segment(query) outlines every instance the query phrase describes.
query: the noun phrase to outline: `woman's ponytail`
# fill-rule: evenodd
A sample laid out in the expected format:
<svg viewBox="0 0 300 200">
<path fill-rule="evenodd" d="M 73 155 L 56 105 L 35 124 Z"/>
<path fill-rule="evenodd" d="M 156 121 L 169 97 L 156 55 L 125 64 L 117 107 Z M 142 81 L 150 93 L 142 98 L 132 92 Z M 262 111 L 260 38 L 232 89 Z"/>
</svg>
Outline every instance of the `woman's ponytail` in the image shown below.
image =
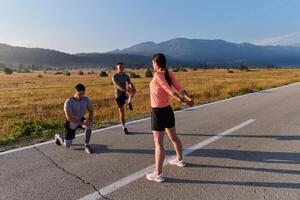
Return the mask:
<svg viewBox="0 0 300 200">
<path fill-rule="evenodd" d="M 165 56 L 163 54 L 159 53 L 157 54 L 156 54 L 152 57 L 152 61 L 156 62 L 159 67 L 165 70 L 165 78 L 167 82 L 170 85 L 168 86 L 172 86 L 172 82 L 170 77 L 169 72 L 166 66 L 167 61 Z"/>
</svg>

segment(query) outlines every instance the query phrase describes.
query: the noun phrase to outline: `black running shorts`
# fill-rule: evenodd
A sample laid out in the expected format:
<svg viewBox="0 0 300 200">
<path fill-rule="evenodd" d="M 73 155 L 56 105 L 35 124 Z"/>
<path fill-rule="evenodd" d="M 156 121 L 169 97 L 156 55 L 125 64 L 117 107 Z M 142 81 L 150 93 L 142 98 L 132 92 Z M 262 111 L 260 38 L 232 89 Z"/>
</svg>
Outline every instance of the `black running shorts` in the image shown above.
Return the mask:
<svg viewBox="0 0 300 200">
<path fill-rule="evenodd" d="M 153 131 L 165 131 L 165 128 L 171 128 L 175 127 L 175 120 L 174 113 L 170 105 L 166 107 L 162 108 L 152 108 L 151 117 L 151 126 Z"/>
<path fill-rule="evenodd" d="M 116 102 L 118 106 L 118 108 L 119 108 L 126 104 L 126 101 L 128 98 L 125 92 L 123 93 L 119 96 L 116 98 Z"/>
<path fill-rule="evenodd" d="M 67 140 L 71 140 L 75 138 L 76 129 L 79 128 L 82 129 L 84 128 L 81 125 L 77 126 L 78 127 L 75 129 L 71 129 L 70 126 L 70 121 L 66 120 L 64 125 L 65 135 L 65 139 Z M 83 122 L 85 119 L 84 117 L 79 121 Z"/>
</svg>

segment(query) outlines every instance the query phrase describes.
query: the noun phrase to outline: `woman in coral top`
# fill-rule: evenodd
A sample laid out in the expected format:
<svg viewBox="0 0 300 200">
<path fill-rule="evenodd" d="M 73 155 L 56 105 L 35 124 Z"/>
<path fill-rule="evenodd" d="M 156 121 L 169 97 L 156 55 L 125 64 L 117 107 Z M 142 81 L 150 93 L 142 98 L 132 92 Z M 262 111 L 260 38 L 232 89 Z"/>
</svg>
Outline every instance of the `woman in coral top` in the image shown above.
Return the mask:
<svg viewBox="0 0 300 200">
<path fill-rule="evenodd" d="M 169 102 L 169 95 L 186 106 L 193 106 L 193 100 L 189 96 L 183 87 L 176 79 L 172 71 L 169 71 L 166 66 L 166 57 L 161 53 L 153 55 L 152 62 L 155 73 L 153 78 L 150 84 L 150 94 L 152 111 L 151 114 L 151 124 L 155 147 L 155 159 L 156 169 L 151 173 L 146 175 L 147 179 L 151 181 L 162 182 L 165 180 L 162 174 L 162 170 L 165 154 L 163 145 L 164 133 L 165 130 L 172 143 L 176 152 L 176 158 L 168 163 L 181 167 L 185 166 L 182 155 L 182 145 L 179 139 L 176 134 L 175 123 L 175 119 L 174 114 Z"/>
</svg>

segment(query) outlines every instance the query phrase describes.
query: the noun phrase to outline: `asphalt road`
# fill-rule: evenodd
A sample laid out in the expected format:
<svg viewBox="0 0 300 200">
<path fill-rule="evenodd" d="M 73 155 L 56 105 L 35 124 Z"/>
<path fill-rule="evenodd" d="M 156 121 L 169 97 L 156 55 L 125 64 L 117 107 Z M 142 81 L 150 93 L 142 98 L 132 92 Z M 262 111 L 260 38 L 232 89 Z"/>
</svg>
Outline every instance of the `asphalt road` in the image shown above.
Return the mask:
<svg viewBox="0 0 300 200">
<path fill-rule="evenodd" d="M 261 200 L 270 199 L 287 200 L 300 199 L 300 91 L 300 82 L 286 86 L 243 96 L 182 111 L 176 113 L 176 125 L 178 134 L 183 143 L 185 156 L 186 168 L 179 168 L 165 164 L 163 171 L 164 175 L 167 179 L 165 183 L 148 182 L 144 174 L 152 170 L 154 162 L 154 149 L 152 137 L 150 130 L 150 120 L 146 119 L 134 122 L 127 126 L 132 135 L 124 136 L 119 126 L 93 132 L 91 143 L 96 150 L 95 154 L 89 155 L 84 152 L 82 143 L 84 138 L 80 136 L 75 139 L 75 145 L 70 149 L 65 149 L 50 142 L 12 151 L 0 153 L 0 199 L 95 199 L 157 199 L 197 199 L 205 200 L 232 199 Z M 168 156 L 174 155 L 174 151 L 167 137 L 165 137 L 165 148 Z"/>
</svg>

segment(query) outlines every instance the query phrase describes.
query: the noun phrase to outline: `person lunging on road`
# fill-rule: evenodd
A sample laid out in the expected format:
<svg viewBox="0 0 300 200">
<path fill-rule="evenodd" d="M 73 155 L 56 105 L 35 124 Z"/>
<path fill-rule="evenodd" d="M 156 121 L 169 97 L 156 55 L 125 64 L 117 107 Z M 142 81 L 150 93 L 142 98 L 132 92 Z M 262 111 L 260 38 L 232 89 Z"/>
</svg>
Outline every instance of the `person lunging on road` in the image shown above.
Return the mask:
<svg viewBox="0 0 300 200">
<path fill-rule="evenodd" d="M 93 149 L 91 148 L 89 144 L 92 132 L 93 114 L 93 107 L 91 102 L 89 98 L 85 94 L 85 86 L 82 84 L 77 84 L 75 87 L 75 92 L 74 96 L 66 100 L 64 104 L 64 110 L 66 121 L 64 126 L 65 130 L 65 138 L 58 134 L 55 135 L 55 143 L 58 145 L 62 145 L 68 148 L 72 145 L 72 142 L 75 136 L 76 129 L 84 129 L 85 139 L 85 151 L 90 154 L 93 153 Z M 84 116 L 86 109 L 89 114 L 87 120 Z"/>
</svg>

